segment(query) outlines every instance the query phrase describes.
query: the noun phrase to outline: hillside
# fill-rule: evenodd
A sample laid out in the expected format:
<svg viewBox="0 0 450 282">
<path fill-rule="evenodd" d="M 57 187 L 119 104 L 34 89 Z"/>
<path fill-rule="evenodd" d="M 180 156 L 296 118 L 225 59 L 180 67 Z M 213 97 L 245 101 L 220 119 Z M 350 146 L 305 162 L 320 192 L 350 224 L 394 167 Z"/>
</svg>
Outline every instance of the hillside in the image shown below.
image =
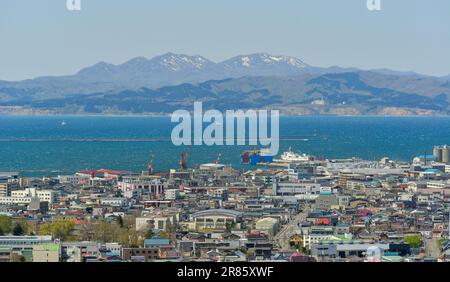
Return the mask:
<svg viewBox="0 0 450 282">
<path fill-rule="evenodd" d="M 315 75 L 307 74 L 291 76 L 248 77 L 214 80 L 196 84 L 190 84 L 186 83 L 174 86 L 168 86 L 155 89 L 143 88 L 136 90 L 125 90 L 70 96 L 59 98 L 31 100 L 18 99 L 0 104 L 3 106 L 29 108 L 44 112 L 63 113 L 91 113 L 130 114 L 169 113 L 177 109 L 185 109 L 192 110 L 192 102 L 197 101 L 203 101 L 205 108 L 213 108 L 221 110 L 232 109 L 251 109 L 263 108 L 280 109 L 282 113 L 299 115 L 310 114 L 327 114 L 350 115 L 377 114 L 390 115 L 430 115 L 434 114 L 445 115 L 449 114 L 450 87 L 441 81 L 432 78 L 428 80 L 366 72 L 351 72 L 345 73 Z M 415 82 L 417 87 L 410 86 Z"/>
</svg>

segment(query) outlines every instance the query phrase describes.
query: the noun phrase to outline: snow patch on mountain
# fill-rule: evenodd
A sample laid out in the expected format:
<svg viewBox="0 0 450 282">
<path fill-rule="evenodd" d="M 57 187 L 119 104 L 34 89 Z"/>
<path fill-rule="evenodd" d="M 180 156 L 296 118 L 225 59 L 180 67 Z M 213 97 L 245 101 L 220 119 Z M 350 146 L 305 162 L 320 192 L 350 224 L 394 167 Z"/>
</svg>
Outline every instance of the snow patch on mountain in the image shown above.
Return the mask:
<svg viewBox="0 0 450 282">
<path fill-rule="evenodd" d="M 250 67 L 250 58 L 247 56 L 241 58 L 242 62 L 242 65 L 246 67 Z"/>
</svg>

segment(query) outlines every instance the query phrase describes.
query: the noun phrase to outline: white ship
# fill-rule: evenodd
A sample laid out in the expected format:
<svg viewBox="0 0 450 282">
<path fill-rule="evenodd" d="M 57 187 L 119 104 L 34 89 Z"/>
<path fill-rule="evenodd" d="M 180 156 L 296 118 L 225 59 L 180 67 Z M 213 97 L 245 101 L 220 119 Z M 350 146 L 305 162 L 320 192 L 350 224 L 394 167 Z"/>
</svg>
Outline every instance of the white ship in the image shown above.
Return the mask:
<svg viewBox="0 0 450 282">
<path fill-rule="evenodd" d="M 284 151 L 280 158 L 281 159 L 274 160 L 277 162 L 306 162 L 310 160 L 311 160 L 311 156 L 306 154 L 298 154 L 294 152 L 293 152 L 291 148 L 289 148 L 289 150 L 285 152 Z"/>
</svg>

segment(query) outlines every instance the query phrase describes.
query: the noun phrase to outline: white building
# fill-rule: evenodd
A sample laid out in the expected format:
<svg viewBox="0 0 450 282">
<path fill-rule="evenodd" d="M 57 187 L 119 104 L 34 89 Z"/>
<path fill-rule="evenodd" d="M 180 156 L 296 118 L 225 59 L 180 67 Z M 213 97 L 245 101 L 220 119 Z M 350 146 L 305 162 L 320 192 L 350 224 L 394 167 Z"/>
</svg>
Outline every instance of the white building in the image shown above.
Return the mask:
<svg viewBox="0 0 450 282">
<path fill-rule="evenodd" d="M 66 175 L 62 176 L 58 176 L 58 178 L 59 182 L 63 184 L 68 183 L 75 185 L 84 182 L 89 182 L 90 178 L 89 176 L 83 175 Z"/>
<path fill-rule="evenodd" d="M 161 216 L 142 217 L 138 217 L 135 219 L 136 225 L 136 230 L 139 231 L 144 231 L 149 228 L 156 229 L 164 231 L 167 231 L 169 226 L 170 225 L 175 223 L 175 217 L 173 216 L 166 216 L 161 215 Z"/>
<path fill-rule="evenodd" d="M 53 236 L 44 235 L 46 236 L 0 236 L 0 246 L 6 246 L 16 248 L 25 246 L 29 246 L 43 244 L 48 244 L 53 242 L 52 237 Z"/>
<path fill-rule="evenodd" d="M 124 206 L 127 204 L 127 199 L 125 198 L 116 197 L 114 198 L 101 198 L 101 203 L 102 205 L 111 206 L 115 206 L 119 207 Z"/>
<path fill-rule="evenodd" d="M 123 180 L 117 183 L 118 187 L 122 192 L 125 197 L 130 198 L 135 196 L 139 194 L 143 194 L 147 193 L 153 195 L 163 195 L 165 188 L 165 184 L 158 179 L 143 179 L 136 177 L 124 177 Z"/>
<path fill-rule="evenodd" d="M 350 240 L 353 238 L 352 234 L 347 233 L 340 236 L 332 234 L 313 234 L 303 235 L 303 247 L 308 248 L 310 248 L 312 244 L 316 244 L 320 242 L 321 241 L 337 241 Z"/>
<path fill-rule="evenodd" d="M 112 252 L 114 252 L 120 254 L 123 246 L 118 243 L 106 243 L 101 245 L 100 249 L 105 250 Z"/>
<path fill-rule="evenodd" d="M 0 197 L 0 204 L 3 205 L 26 205 L 30 203 L 32 198 L 30 197 L 14 197 L 8 196 L 6 197 Z"/>
<path fill-rule="evenodd" d="M 33 198 L 38 198 L 42 202 L 47 202 L 51 204 L 55 203 L 56 199 L 56 192 L 51 190 L 38 190 L 35 188 L 28 188 L 21 190 L 11 191 L 11 195 L 4 197 L 0 197 L 0 204 L 12 205 L 19 204 L 29 204 Z"/>
<path fill-rule="evenodd" d="M 288 182 L 284 182 L 274 181 L 273 186 L 273 195 L 294 195 L 299 198 L 303 199 L 310 200 L 317 198 L 321 192 L 321 188 L 320 184 L 316 183 L 306 183 Z"/>
<path fill-rule="evenodd" d="M 165 189 L 164 196 L 166 200 L 174 200 L 176 199 L 178 194 L 179 194 L 179 189 L 167 189 L 166 191 Z"/>
<path fill-rule="evenodd" d="M 443 189 L 450 188 L 450 183 L 447 181 L 431 181 L 427 182 L 427 188 L 430 189 Z"/>
<path fill-rule="evenodd" d="M 51 190 L 38 190 L 35 188 L 25 188 L 27 189 L 12 191 L 11 193 L 11 197 L 37 197 L 42 202 L 48 202 L 49 204 L 53 204 L 56 200 L 56 192 Z"/>
</svg>

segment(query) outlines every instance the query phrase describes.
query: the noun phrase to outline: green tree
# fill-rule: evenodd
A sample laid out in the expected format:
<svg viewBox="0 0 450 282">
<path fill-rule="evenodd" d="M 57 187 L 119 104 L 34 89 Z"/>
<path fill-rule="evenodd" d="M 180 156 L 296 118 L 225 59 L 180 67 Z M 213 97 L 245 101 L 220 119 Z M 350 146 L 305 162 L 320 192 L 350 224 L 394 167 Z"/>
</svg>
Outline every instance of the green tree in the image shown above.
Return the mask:
<svg viewBox="0 0 450 282">
<path fill-rule="evenodd" d="M 247 258 L 252 257 L 255 255 L 255 251 L 253 250 L 247 250 L 246 254 Z"/>
<path fill-rule="evenodd" d="M 139 236 L 136 231 L 135 229 L 131 228 L 125 231 L 120 234 L 118 239 L 119 243 L 126 247 L 131 247 L 133 248 L 138 247 L 142 245 L 142 240 L 140 240 Z"/>
<path fill-rule="evenodd" d="M 170 239 L 170 234 L 168 232 L 164 231 L 160 231 L 159 233 L 159 237 L 162 239 Z"/>
<path fill-rule="evenodd" d="M 12 224 L 14 227 L 12 230 L 13 235 L 18 236 L 25 235 L 31 233 L 28 231 L 32 231 L 30 223 L 27 220 L 23 219 L 15 219 Z"/>
<path fill-rule="evenodd" d="M 12 220 L 9 216 L 1 215 L 0 216 L 0 228 L 4 234 L 9 234 L 12 230 Z"/>
<path fill-rule="evenodd" d="M 94 224 L 94 236 L 95 240 L 103 242 L 113 242 L 117 241 L 119 234 L 120 236 L 121 228 L 116 224 L 112 223 L 105 220 L 102 220 Z"/>
<path fill-rule="evenodd" d="M 74 220 L 57 219 L 49 223 L 45 223 L 40 226 L 38 234 L 41 235 L 51 235 L 55 238 L 63 240 L 69 240 L 73 238 L 72 234 L 74 230 L 75 222 Z"/>
<path fill-rule="evenodd" d="M 146 239 L 151 239 L 153 237 L 154 233 L 152 229 L 150 228 L 146 231 L 145 236 Z"/>
<path fill-rule="evenodd" d="M 24 235 L 24 230 L 21 224 L 17 223 L 16 224 L 13 230 L 13 235 L 16 236 L 20 236 Z"/>
<path fill-rule="evenodd" d="M 118 225 L 122 228 L 124 227 L 124 224 L 122 216 L 119 215 L 116 220 Z"/>
<path fill-rule="evenodd" d="M 404 237 L 404 240 L 410 247 L 414 248 L 418 248 L 422 245 L 422 241 L 420 236 L 418 235 L 408 235 Z"/>
<path fill-rule="evenodd" d="M 4 234 L 4 233 L 1 227 L 0 228 L 0 236 L 3 236 Z"/>
<path fill-rule="evenodd" d="M 444 245 L 445 245 L 448 240 L 449 239 L 439 239 L 438 241 L 438 245 L 439 249 L 442 249 Z"/>
</svg>

